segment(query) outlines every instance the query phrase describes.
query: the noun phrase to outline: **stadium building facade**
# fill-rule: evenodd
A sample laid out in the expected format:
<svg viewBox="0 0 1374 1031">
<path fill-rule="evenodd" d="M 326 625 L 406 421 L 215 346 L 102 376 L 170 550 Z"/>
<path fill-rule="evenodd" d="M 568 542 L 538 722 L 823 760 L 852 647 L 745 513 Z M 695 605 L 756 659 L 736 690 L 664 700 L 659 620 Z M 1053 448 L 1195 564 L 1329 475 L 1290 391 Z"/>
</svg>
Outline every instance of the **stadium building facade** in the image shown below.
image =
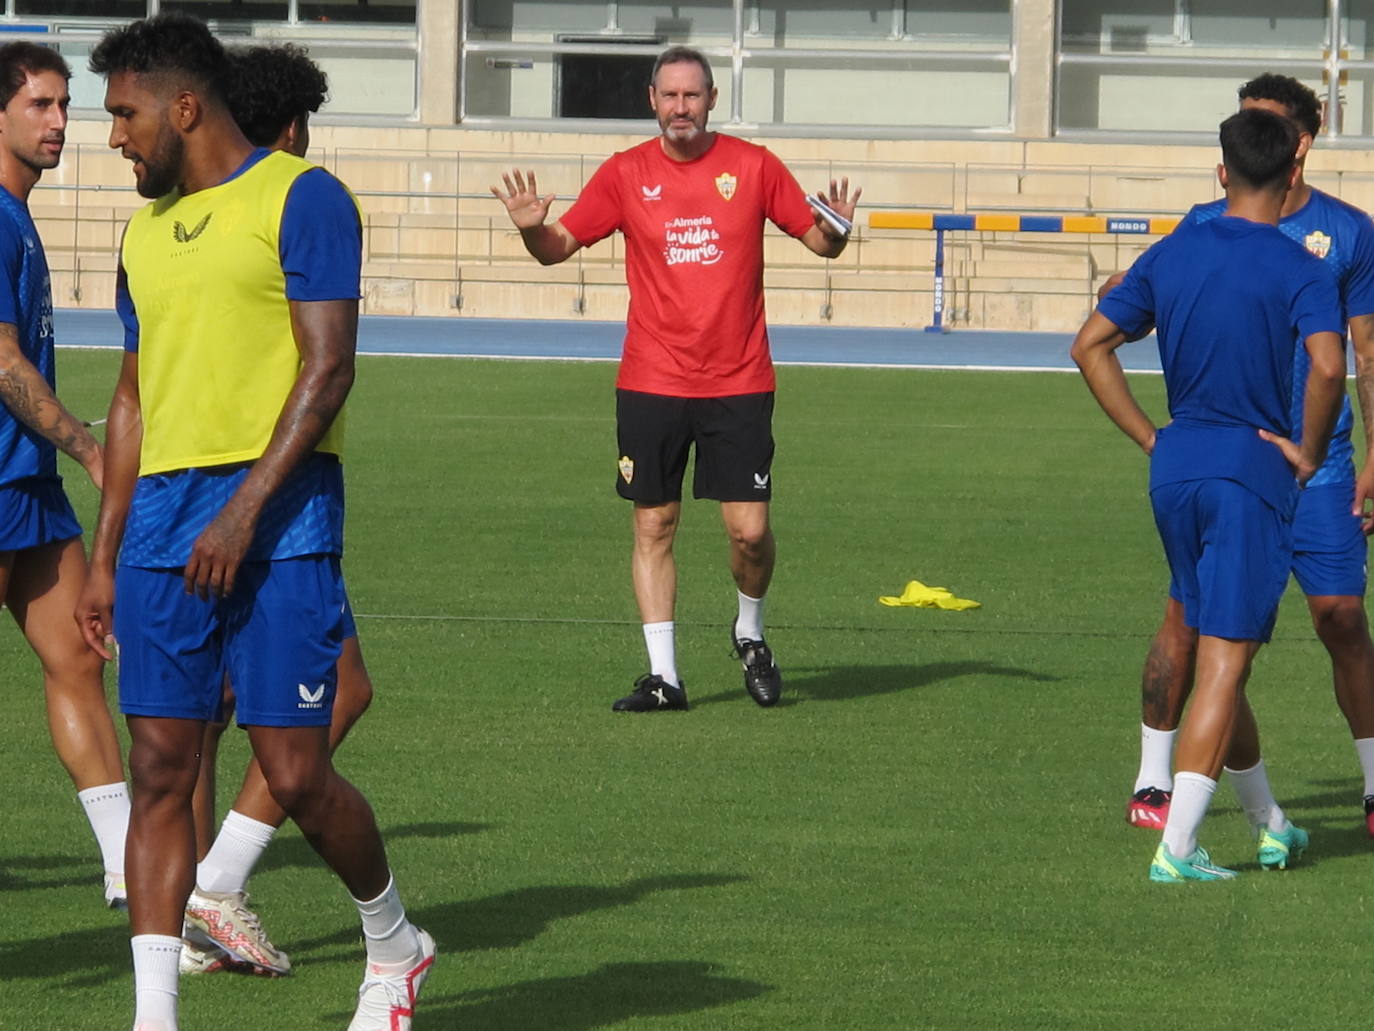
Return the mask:
<svg viewBox="0 0 1374 1031">
<path fill-rule="evenodd" d="M 224 42 L 290 40 L 306 45 L 331 78 L 331 100 L 312 123 L 313 155 L 358 191 L 367 219 L 366 310 L 376 313 L 620 319 L 626 303 L 619 241 L 607 241 L 554 270 L 534 266 L 487 189 L 511 164 L 535 168 L 542 188 L 570 198 L 604 157 L 653 133 L 643 86 L 655 54 L 670 43 L 697 46 L 711 57 L 720 94 L 712 125 L 768 144 L 812 188 L 839 174 L 863 184 L 865 210 L 1140 216 L 1177 214 L 1214 196 L 1215 126 L 1235 108 L 1235 87 L 1262 70 L 1287 73 L 1314 87 L 1327 104 L 1327 123 L 1309 162 L 1309 182 L 1363 207 L 1374 207 L 1374 2 L 1354 0 L 720 0 L 668 5 L 592 0 L 3 0 L 0 33 L 50 41 L 73 63 L 74 115 L 66 159 L 31 198 L 54 268 L 54 298 L 60 306 L 104 306 L 112 297 L 114 250 L 124 218 L 138 205 L 127 164 L 106 149 L 100 80 L 84 70 L 86 55 L 106 27 L 162 10 L 187 10 L 207 19 Z M 956 327 L 1071 329 L 1087 314 L 1095 285 L 1150 243 L 1149 235 L 1024 233 L 986 230 L 946 234 L 945 321 Z M 925 326 L 932 315 L 934 236 L 928 231 L 870 229 L 863 222 L 862 237 L 838 260 L 820 269 L 787 237 L 769 239 L 769 306 L 774 322 Z"/>
</svg>

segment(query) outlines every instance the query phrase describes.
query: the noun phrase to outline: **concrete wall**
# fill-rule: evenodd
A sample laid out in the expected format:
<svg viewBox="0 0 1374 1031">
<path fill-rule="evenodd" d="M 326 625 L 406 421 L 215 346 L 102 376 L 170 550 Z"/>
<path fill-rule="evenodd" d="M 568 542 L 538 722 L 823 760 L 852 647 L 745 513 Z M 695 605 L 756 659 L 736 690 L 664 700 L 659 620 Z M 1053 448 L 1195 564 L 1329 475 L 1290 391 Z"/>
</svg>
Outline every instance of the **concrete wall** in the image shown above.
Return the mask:
<svg viewBox="0 0 1374 1031">
<path fill-rule="evenodd" d="M 448 127 L 378 128 L 318 126 L 313 133 L 314 156 L 358 192 L 365 214 L 365 310 L 374 313 L 612 319 L 623 318 L 626 302 L 620 240 L 606 240 L 559 267 L 543 268 L 528 258 L 499 203 L 486 191 L 513 165 L 536 168 L 541 189 L 559 193 L 555 216 L 604 156 L 640 141 L 638 136 L 474 131 Z M 811 189 L 844 174 L 864 187 L 863 209 L 1174 214 L 1217 195 L 1212 147 L 1119 145 L 1057 142 L 769 139 L 767 143 Z M 956 325 L 1047 330 L 1074 329 L 1090 310 L 1096 286 L 1152 242 L 1149 237 L 991 233 L 947 234 L 946 320 Z M 766 249 L 769 317 L 779 324 L 922 326 L 930 322 L 933 291 L 933 233 L 869 230 L 862 218 L 854 242 L 838 260 L 823 263 L 790 238 L 770 234 Z M 104 146 L 105 122 L 73 122 L 64 164 L 46 175 L 31 200 L 53 266 L 55 301 L 60 305 L 107 306 L 112 302 L 115 249 L 123 222 L 139 204 L 127 164 Z M 1374 154 L 1360 150 L 1316 150 L 1309 159 L 1310 181 L 1363 207 L 1374 207 Z"/>
</svg>

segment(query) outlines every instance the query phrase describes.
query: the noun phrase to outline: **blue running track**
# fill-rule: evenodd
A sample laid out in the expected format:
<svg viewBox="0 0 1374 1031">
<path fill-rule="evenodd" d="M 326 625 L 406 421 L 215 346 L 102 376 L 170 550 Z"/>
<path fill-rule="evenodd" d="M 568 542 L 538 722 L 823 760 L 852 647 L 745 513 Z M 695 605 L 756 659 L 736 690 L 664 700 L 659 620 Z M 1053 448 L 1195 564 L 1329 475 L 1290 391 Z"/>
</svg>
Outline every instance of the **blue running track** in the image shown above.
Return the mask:
<svg viewBox="0 0 1374 1031">
<path fill-rule="evenodd" d="M 1069 334 L 956 330 L 945 334 L 899 329 L 776 326 L 769 329 L 774 359 L 780 364 L 1033 371 L 1073 371 L 1067 352 L 1072 338 Z M 364 316 L 360 324 L 359 351 L 366 354 L 556 360 L 611 361 L 618 359 L 625 325 L 611 322 L 379 316 Z M 54 313 L 58 346 L 118 347 L 122 340 L 122 328 L 113 311 L 60 309 Z M 1118 353 L 1127 371 L 1158 372 L 1160 367 L 1153 337 L 1123 347 Z"/>
</svg>

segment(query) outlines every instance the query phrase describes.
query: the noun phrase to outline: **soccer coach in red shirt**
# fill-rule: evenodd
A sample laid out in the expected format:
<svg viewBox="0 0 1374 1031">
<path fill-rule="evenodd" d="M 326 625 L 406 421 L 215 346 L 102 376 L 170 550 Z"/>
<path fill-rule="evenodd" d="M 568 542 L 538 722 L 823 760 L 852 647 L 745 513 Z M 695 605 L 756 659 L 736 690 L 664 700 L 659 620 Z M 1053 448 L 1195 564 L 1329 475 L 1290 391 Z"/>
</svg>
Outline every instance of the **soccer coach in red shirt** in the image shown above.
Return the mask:
<svg viewBox="0 0 1374 1031">
<path fill-rule="evenodd" d="M 558 263 L 619 229 L 624 236 L 630 301 L 627 332 L 617 381 L 618 493 L 634 503 L 633 581 L 651 668 L 612 709 L 633 712 L 687 709 L 687 696 L 676 666 L 674 635 L 676 572 L 672 548 L 681 513 L 681 490 L 690 446 L 696 445 L 693 496 L 720 501 L 740 603 L 730 640 L 744 667 L 745 688 L 761 707 L 777 703 L 782 678 L 763 635 L 763 602 L 775 564 L 775 543 L 768 519 L 774 444 L 771 431 L 775 378 L 767 341 L 763 296 L 763 231 L 765 218 L 824 258 L 839 256 L 848 237 L 812 210 L 798 182 L 768 149 L 706 129 L 717 95 L 708 61 L 695 49 L 673 46 L 656 59 L 648 97 L 662 134 L 605 161 L 561 220 L 545 224 L 554 195 L 539 196 L 533 171 L 504 174 L 504 191 L 494 187 L 531 254 L 545 265 Z M 820 198 L 850 221 L 860 193 L 844 180 Z"/>
</svg>

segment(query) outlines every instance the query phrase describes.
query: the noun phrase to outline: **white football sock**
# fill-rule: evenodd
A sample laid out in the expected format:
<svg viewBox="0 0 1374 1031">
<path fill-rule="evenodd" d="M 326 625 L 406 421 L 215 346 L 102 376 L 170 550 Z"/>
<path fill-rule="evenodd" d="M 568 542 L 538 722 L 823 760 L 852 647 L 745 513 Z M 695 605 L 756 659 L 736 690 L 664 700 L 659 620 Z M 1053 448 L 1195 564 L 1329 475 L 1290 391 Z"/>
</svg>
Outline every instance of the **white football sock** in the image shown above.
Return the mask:
<svg viewBox="0 0 1374 1031">
<path fill-rule="evenodd" d="M 362 920 L 368 961 L 372 963 L 392 965 L 413 961 L 420 951 L 420 942 L 414 926 L 408 921 L 392 876 L 384 892 L 372 901 L 354 900 Z"/>
<path fill-rule="evenodd" d="M 1284 831 L 1288 825 L 1287 817 L 1273 796 L 1262 759 L 1250 768 L 1239 771 L 1225 768 L 1239 802 L 1249 823 L 1254 827 L 1264 826 L 1275 832 Z"/>
<path fill-rule="evenodd" d="M 225 894 L 243 891 L 254 866 L 274 835 L 277 828 L 253 819 L 231 809 L 226 815 L 221 827 L 205 859 L 198 864 L 196 878 L 197 890 Z"/>
<path fill-rule="evenodd" d="M 737 640 L 763 640 L 763 616 L 764 598 L 753 598 L 737 590 L 738 604 L 738 615 L 734 625 L 734 635 Z"/>
<path fill-rule="evenodd" d="M 1142 723 L 1140 743 L 1140 765 L 1132 794 L 1151 786 L 1170 792 L 1173 788 L 1172 760 L 1174 744 L 1178 731 L 1159 730 Z"/>
<path fill-rule="evenodd" d="M 1364 778 L 1364 792 L 1366 796 L 1374 794 L 1374 738 L 1355 739 L 1354 742 L 1362 769 Z"/>
<path fill-rule="evenodd" d="M 130 802 L 127 787 L 124 781 L 85 789 L 78 792 L 78 796 L 100 848 L 105 870 L 117 874 L 123 874 L 126 835 L 129 818 Z"/>
<path fill-rule="evenodd" d="M 1181 772 L 1175 776 L 1172 800 L 1163 835 L 1164 843 L 1175 858 L 1185 859 L 1197 849 L 1197 833 L 1217 786 L 1217 782 L 1199 773 Z"/>
<path fill-rule="evenodd" d="M 643 624 L 643 633 L 650 663 L 651 674 L 660 676 L 666 682 L 675 687 L 680 686 L 675 657 L 675 621 L 660 622 Z"/>
<path fill-rule="evenodd" d="M 179 986 L 179 962 L 182 946 L 181 937 L 161 935 L 136 935 L 131 938 L 135 980 L 135 1028 L 145 1022 L 155 1027 L 164 1027 L 171 1031 L 176 1030 Z"/>
</svg>

